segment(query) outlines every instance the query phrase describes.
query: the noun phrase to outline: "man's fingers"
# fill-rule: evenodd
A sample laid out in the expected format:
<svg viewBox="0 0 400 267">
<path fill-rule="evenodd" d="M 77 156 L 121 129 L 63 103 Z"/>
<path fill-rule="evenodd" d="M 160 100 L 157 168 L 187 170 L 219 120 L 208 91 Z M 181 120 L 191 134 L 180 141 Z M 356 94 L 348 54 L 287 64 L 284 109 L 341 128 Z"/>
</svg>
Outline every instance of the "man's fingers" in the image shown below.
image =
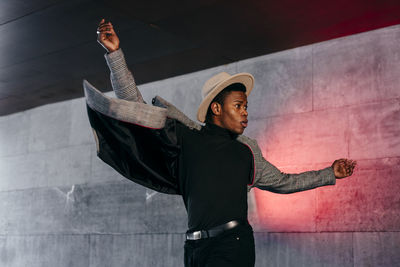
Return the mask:
<svg viewBox="0 0 400 267">
<path fill-rule="evenodd" d="M 115 32 L 113 28 L 111 27 L 102 27 L 104 28 L 97 29 L 97 34 L 105 34 L 110 35 L 115 34 Z"/>
<path fill-rule="evenodd" d="M 100 30 L 102 31 L 97 31 L 97 34 L 102 35 L 108 34 L 112 34 L 115 32 L 111 30 Z"/>
<path fill-rule="evenodd" d="M 100 33 L 98 32 L 109 31 L 114 31 L 112 27 L 104 27 L 100 28 L 97 28 L 97 32 Z"/>
<path fill-rule="evenodd" d="M 98 33 L 96 34 L 114 34 L 114 32 L 113 27 L 111 22 L 105 22 L 105 21 L 104 17 L 100 22 L 96 32 Z"/>
<path fill-rule="evenodd" d="M 110 23 L 112 22 L 106 22 L 108 23 L 103 23 L 99 24 L 98 29 L 104 27 L 112 27 L 114 26 Z"/>
<path fill-rule="evenodd" d="M 352 160 L 348 160 L 347 163 L 347 167 L 346 169 L 348 176 L 352 175 L 355 167 L 357 163 L 356 161 Z"/>
<path fill-rule="evenodd" d="M 344 161 L 345 165 L 354 167 L 355 165 L 356 167 L 357 162 L 353 160 L 344 159 Z"/>
<path fill-rule="evenodd" d="M 99 25 L 98 28 L 99 29 L 106 27 L 113 28 L 113 25 L 110 23 L 106 23 Z"/>
<path fill-rule="evenodd" d="M 106 22 L 104 18 L 102 18 L 99 24 L 99 26 L 102 24 L 109 23 L 111 22 Z"/>
<path fill-rule="evenodd" d="M 350 160 L 348 164 L 351 170 L 352 173 L 353 171 L 353 170 L 355 167 L 357 163 L 356 161 L 351 160 L 351 162 Z"/>
</svg>

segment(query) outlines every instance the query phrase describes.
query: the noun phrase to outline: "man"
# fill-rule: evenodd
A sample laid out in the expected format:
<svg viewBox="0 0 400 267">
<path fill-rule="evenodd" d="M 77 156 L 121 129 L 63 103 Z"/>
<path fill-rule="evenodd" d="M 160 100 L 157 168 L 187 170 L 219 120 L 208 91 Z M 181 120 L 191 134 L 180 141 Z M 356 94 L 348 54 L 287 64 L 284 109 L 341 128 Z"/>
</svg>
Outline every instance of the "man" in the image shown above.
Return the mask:
<svg viewBox="0 0 400 267">
<path fill-rule="evenodd" d="M 255 258 L 253 231 L 247 220 L 247 191 L 254 187 L 280 193 L 289 193 L 306 190 L 321 186 L 335 184 L 335 179 L 350 176 L 353 172 L 356 162 L 344 159 L 336 160 L 331 166 L 319 171 L 312 171 L 299 174 L 284 174 L 263 158 L 256 141 L 241 135 L 248 124 L 247 97 L 253 88 L 254 80 L 252 74 L 244 73 L 233 75 L 223 72 L 214 76 L 205 83 L 202 93 L 203 100 L 198 109 L 197 117 L 200 122 L 205 122 L 204 127 L 192 121 L 169 103 L 157 96 L 153 100 L 154 107 L 145 103 L 125 62 L 118 38 L 111 23 L 107 23 L 102 19 L 97 30 L 99 43 L 107 50 L 106 60 L 110 68 L 112 85 L 118 99 L 107 98 L 86 81 L 84 83 L 89 118 L 96 139 L 98 156 L 108 164 L 129 179 L 159 192 L 182 195 L 188 215 L 188 228 L 185 245 L 185 266 L 254 266 Z"/>
</svg>

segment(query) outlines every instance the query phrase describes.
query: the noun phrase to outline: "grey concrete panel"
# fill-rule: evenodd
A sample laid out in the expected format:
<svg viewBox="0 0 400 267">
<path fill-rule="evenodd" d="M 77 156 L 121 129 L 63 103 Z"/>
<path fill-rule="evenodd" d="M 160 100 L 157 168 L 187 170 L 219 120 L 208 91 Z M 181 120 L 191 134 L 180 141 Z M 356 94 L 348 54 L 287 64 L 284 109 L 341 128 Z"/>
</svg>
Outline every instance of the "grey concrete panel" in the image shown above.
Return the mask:
<svg viewBox="0 0 400 267">
<path fill-rule="evenodd" d="M 54 151 L 49 151 L 44 154 L 46 163 L 45 168 L 42 175 L 48 178 L 47 186 L 51 187 L 54 186 L 61 186 L 65 185 L 70 186 L 77 183 L 85 183 L 91 181 L 90 170 L 91 168 L 89 159 L 91 153 L 90 149 L 93 145 L 84 145 L 78 146 L 69 147 L 61 149 Z"/>
<path fill-rule="evenodd" d="M 35 187 L 42 187 L 47 185 L 48 178 L 44 174 L 45 167 L 46 165 L 46 161 L 41 159 L 46 159 L 41 152 L 40 154 L 27 154 L 16 156 L 6 157 L 0 158 L 0 191 L 20 189 Z"/>
<path fill-rule="evenodd" d="M 400 266 L 400 232 L 376 232 L 374 233 L 354 233 L 354 266 Z"/>
<path fill-rule="evenodd" d="M 91 252 L 90 263 L 91 261 L 90 267 L 133 266 L 150 266 L 154 267 L 175 266 L 183 266 L 183 256 L 184 234 L 156 234 L 148 235 L 144 235 L 91 235 L 90 246 Z"/>
<path fill-rule="evenodd" d="M 248 122 L 248 127 L 244 130 L 243 135 L 244 135 L 251 138 L 256 139 L 258 140 L 258 136 L 262 136 L 264 132 L 268 128 L 268 124 L 269 120 L 267 119 L 249 119 Z"/>
<path fill-rule="evenodd" d="M 98 182 L 118 182 L 127 183 L 138 190 L 143 198 L 145 198 L 145 204 L 144 213 L 140 215 L 146 228 L 146 232 L 156 232 L 160 233 L 167 232 L 185 232 L 187 229 L 187 214 L 181 196 L 164 194 L 148 189 L 132 182 L 118 173 L 116 171 L 96 157 L 93 157 L 93 181 Z"/>
<path fill-rule="evenodd" d="M 164 233 L 182 233 L 186 232 L 187 228 L 187 215 L 185 207 L 181 196 L 175 195 L 170 195 L 159 193 L 149 189 L 146 189 L 146 204 L 145 215 L 143 219 L 149 232 Z"/>
<path fill-rule="evenodd" d="M 313 267 L 328 266 L 335 266 L 353 267 L 352 244 L 352 233 L 275 233 L 271 234 L 263 233 L 255 233 L 256 251 L 256 266 L 262 267 L 267 266 Z"/>
<path fill-rule="evenodd" d="M 302 47 L 294 49 L 242 61 L 238 62 L 238 72 L 250 72 L 255 78 L 255 86 L 249 98 L 249 118 L 253 119 L 292 113 L 312 111 L 312 52 L 311 47 Z"/>
<path fill-rule="evenodd" d="M 251 190 L 247 195 L 248 211 L 248 219 L 249 223 L 253 226 L 254 229 L 254 225 L 259 221 L 257 209 L 257 202 L 255 194 L 255 190 Z"/>
<path fill-rule="evenodd" d="M 3 267 L 7 262 L 7 255 L 6 244 L 7 246 L 6 240 L 6 236 L 4 236 L 0 235 L 0 263 Z M 1 227 L 1 223 L 0 225 Z"/>
<path fill-rule="evenodd" d="M 145 198 L 145 207 L 144 214 L 141 215 L 147 232 L 185 232 L 187 228 L 187 215 L 184 207 L 182 198 L 181 196 L 164 194 L 148 189 L 140 185 L 134 183 L 121 175 L 112 168 L 100 160 L 97 156 L 92 156 L 92 180 L 96 182 L 121 182 L 130 184 L 130 186 L 137 188 Z M 96 154 L 95 150 L 92 154 Z"/>
<path fill-rule="evenodd" d="M 91 174 L 90 157 L 92 145 L 78 146 L 70 147 L 49 151 L 45 151 L 10 157 L 4 157 L 0 162 L 0 176 L 4 178 L 0 180 L 0 191 L 49 186 L 54 186 L 71 185 L 77 183 L 83 183 L 91 181 Z"/>
<path fill-rule="evenodd" d="M 74 227 L 76 227 L 76 219 L 69 215 L 68 205 L 71 201 L 68 197 L 68 188 L 56 188 L 46 189 L 33 189 L 13 191 L 0 193 L 0 198 L 3 205 L 8 208 L 0 210 L 2 219 L 1 221 L 1 234 L 13 235 L 57 233 L 58 232 L 74 232 Z"/>
<path fill-rule="evenodd" d="M 314 109 L 323 109 L 377 101 L 400 97 L 400 77 L 398 74 L 400 71 L 400 52 L 398 48 L 398 44 L 400 40 L 400 27 L 396 26 L 324 42 L 313 46 L 314 64 L 313 72 L 314 80 Z"/>
<path fill-rule="evenodd" d="M 147 231 L 146 226 L 143 222 L 143 218 L 145 213 L 145 192 L 143 188 L 131 182 L 103 183 L 89 185 L 75 185 L 67 195 L 72 201 L 68 202 L 67 208 L 69 217 L 73 218 L 76 222 L 76 226 L 74 230 L 79 232 L 98 233 L 142 233 Z"/>
<path fill-rule="evenodd" d="M 347 142 L 347 137 L 348 117 L 344 111 L 344 115 L 336 109 L 331 110 L 292 114 L 269 118 L 265 120 L 254 120 L 249 123 L 254 124 L 260 124 L 253 127 L 251 135 L 256 138 L 265 158 L 277 166 L 293 165 L 295 164 L 300 165 L 325 162 L 333 162 L 334 159 L 348 156 Z"/>
<path fill-rule="evenodd" d="M 293 194 L 278 194 L 260 190 L 258 189 L 254 189 L 256 210 L 249 219 L 254 231 L 277 232 L 314 232 L 316 228 L 315 222 L 316 204 L 315 200 L 316 196 L 315 190 L 305 192 L 301 192 Z"/>
<path fill-rule="evenodd" d="M 68 101 L 59 103 L 46 105 L 30 110 L 29 114 L 30 118 L 29 133 L 29 151 L 33 152 L 61 148 L 68 145 L 69 137 L 71 126 L 71 103 Z"/>
<path fill-rule="evenodd" d="M 32 234 L 55 233 L 162 233 L 168 232 L 181 233 L 186 231 L 187 220 L 183 202 L 179 196 L 153 194 L 154 192 L 132 182 L 122 182 L 89 184 L 31 189 L 4 192 L 0 193 L 0 234 Z"/>
<path fill-rule="evenodd" d="M 0 117 L 0 156 L 18 155 L 23 154 L 28 152 L 29 120 L 27 112 L 21 112 L 7 116 Z"/>
<path fill-rule="evenodd" d="M 91 177 L 91 181 L 96 182 L 110 182 L 125 181 L 128 179 L 121 175 L 115 170 L 111 167 L 105 163 L 99 158 L 97 157 L 96 146 L 97 145 L 93 144 L 88 148 L 90 149 Z"/>
<path fill-rule="evenodd" d="M 7 226 L 9 219 L 6 215 L 7 210 L 11 207 L 8 207 L 9 203 L 5 201 L 1 201 L 0 204 L 0 257 L 2 256 L 1 254 L 2 248 L 1 250 L 2 242 L 5 242 L 6 235 L 4 238 L 4 240 L 1 239 L 3 234 L 4 235 L 6 234 L 6 233 Z M 0 195 L 0 199 L 3 200 L 7 198 L 8 197 L 8 193 L 6 192 L 1 192 Z"/>
<path fill-rule="evenodd" d="M 350 134 L 349 145 L 350 157 L 361 159 L 369 159 L 389 157 L 400 157 L 400 101 L 393 99 L 394 100 L 378 103 L 361 105 L 350 109 L 349 120 L 349 130 Z"/>
<path fill-rule="evenodd" d="M 356 168 L 352 176 L 341 180 L 337 180 L 336 186 L 322 188 L 318 191 L 317 214 L 317 231 L 400 231 L 400 201 L 398 177 L 400 176 L 400 158 L 385 158 L 387 159 L 365 160 L 359 160 Z"/>
<path fill-rule="evenodd" d="M 84 98 L 80 98 L 70 101 L 71 107 L 71 126 L 69 136 L 69 145 L 94 144 L 94 139 L 92 131 L 90 126 L 86 108 L 86 103 Z"/>
<path fill-rule="evenodd" d="M 0 265 L 10 267 L 21 267 L 25 266 L 36 267 L 74 267 L 89 266 L 89 237 L 86 235 L 45 235 L 41 236 L 8 236 L 6 239 L 6 245 L 4 246 L 0 245 L 1 250 Z"/>
</svg>

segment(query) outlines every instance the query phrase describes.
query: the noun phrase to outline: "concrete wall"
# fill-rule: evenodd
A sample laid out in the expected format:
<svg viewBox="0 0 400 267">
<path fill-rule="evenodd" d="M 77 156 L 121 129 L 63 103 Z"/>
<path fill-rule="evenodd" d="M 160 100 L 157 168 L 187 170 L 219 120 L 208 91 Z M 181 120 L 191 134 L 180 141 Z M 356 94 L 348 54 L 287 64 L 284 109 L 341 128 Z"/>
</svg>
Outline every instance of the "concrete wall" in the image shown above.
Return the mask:
<svg viewBox="0 0 400 267">
<path fill-rule="evenodd" d="M 244 133 L 257 139 L 266 158 L 282 170 L 288 172 L 297 172 L 329 166 L 335 159 L 345 157 L 357 160 L 358 164 L 353 177 L 338 181 L 337 185 L 289 195 L 281 195 L 255 190 L 249 195 L 249 217 L 254 227 L 257 251 L 257 266 L 400 266 L 400 182 L 400 26 L 387 28 L 269 55 L 140 86 L 146 100 L 157 94 L 171 101 L 194 119 L 197 106 L 201 101 L 199 90 L 208 78 L 219 71 L 252 73 L 256 79 L 256 85 L 249 99 L 250 126 Z M 87 119 L 84 99 L 48 105 L 0 118 L 0 266 L 183 266 L 183 234 L 186 229 L 185 211 L 180 197 L 159 194 L 126 180 L 96 158 L 95 147 Z"/>
</svg>

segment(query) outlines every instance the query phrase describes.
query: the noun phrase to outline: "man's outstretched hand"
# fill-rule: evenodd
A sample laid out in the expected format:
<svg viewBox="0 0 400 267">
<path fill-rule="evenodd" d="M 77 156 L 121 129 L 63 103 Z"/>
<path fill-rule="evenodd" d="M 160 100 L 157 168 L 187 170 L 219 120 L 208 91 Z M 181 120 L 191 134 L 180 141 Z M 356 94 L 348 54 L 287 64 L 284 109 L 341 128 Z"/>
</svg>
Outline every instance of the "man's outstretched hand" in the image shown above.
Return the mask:
<svg viewBox="0 0 400 267">
<path fill-rule="evenodd" d="M 120 42 L 118 37 L 115 32 L 111 23 L 112 22 L 105 22 L 105 21 L 104 17 L 100 22 L 98 27 L 97 30 L 97 36 L 98 34 L 97 41 L 110 53 L 119 49 L 119 46 Z"/>
<path fill-rule="evenodd" d="M 333 168 L 335 177 L 338 178 L 338 179 L 347 177 L 352 175 L 354 169 L 357 163 L 356 161 L 345 159 L 338 159 L 333 162 L 332 167 Z"/>
</svg>

